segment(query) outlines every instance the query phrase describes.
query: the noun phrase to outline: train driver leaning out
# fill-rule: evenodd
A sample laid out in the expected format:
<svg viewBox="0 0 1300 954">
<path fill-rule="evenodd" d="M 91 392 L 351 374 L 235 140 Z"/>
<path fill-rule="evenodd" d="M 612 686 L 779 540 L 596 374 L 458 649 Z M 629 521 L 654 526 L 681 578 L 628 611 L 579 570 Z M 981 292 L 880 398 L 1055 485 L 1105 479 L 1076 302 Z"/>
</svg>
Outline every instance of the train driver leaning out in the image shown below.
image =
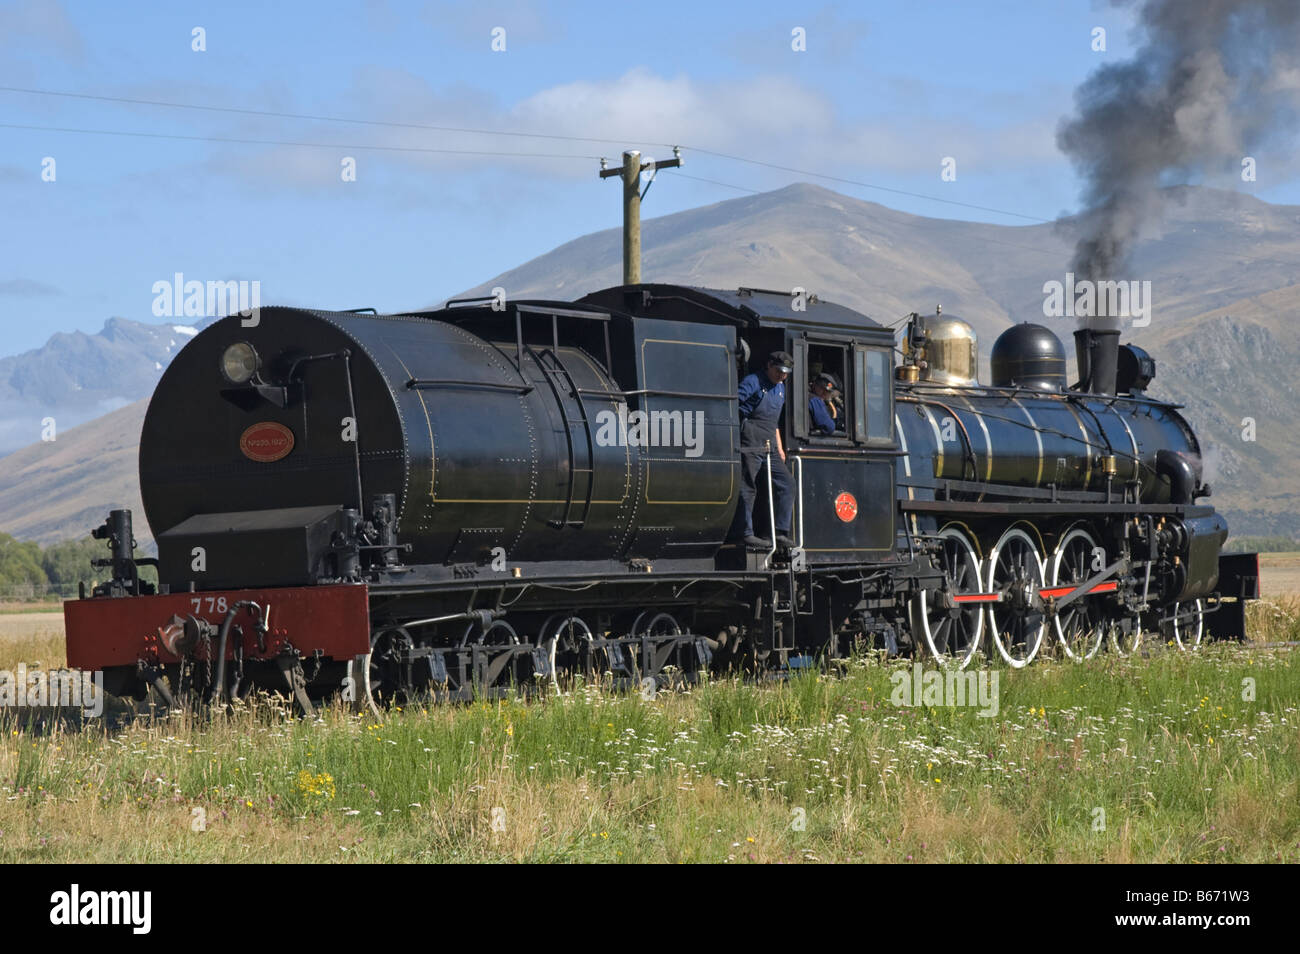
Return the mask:
<svg viewBox="0 0 1300 954">
<path fill-rule="evenodd" d="M 837 409 L 832 398 L 839 389 L 838 381 L 831 372 L 821 372 L 810 385 L 809 406 L 810 418 L 815 432 L 822 434 L 833 434 L 838 430 L 843 430 L 843 423 L 839 418 Z"/>
<path fill-rule="evenodd" d="M 785 401 L 785 382 L 793 366 L 793 359 L 787 352 L 775 351 L 770 354 L 764 371 L 747 375 L 739 384 L 739 406 L 741 421 L 742 479 L 740 512 L 743 516 L 744 542 L 749 549 L 769 550 L 771 543 L 755 535 L 753 525 L 753 508 L 758 486 L 768 478 L 764 472 L 768 462 L 767 445 L 771 445 L 771 479 L 777 544 L 784 547 L 794 546 L 794 541 L 789 537 L 793 507 L 793 481 L 785 462 L 785 454 L 778 425 Z"/>
</svg>

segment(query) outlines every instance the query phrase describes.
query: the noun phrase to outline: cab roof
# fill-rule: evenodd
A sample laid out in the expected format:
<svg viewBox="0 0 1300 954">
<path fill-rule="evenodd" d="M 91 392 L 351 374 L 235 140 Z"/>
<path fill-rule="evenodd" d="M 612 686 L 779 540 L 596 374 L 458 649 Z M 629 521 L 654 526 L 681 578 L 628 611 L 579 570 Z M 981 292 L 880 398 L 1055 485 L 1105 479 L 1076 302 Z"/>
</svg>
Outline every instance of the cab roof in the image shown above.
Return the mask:
<svg viewBox="0 0 1300 954">
<path fill-rule="evenodd" d="M 892 337 L 892 332 L 865 315 L 852 309 L 809 295 L 802 300 L 803 310 L 796 310 L 794 292 L 744 287 L 728 290 L 670 284 L 653 283 L 613 287 L 592 293 L 579 300 L 582 304 L 595 305 L 635 315 L 653 313 L 658 317 L 677 317 L 681 320 L 705 320 L 700 311 L 745 327 L 804 327 L 840 331 L 871 331 Z M 681 314 L 676 316 L 670 313 L 680 310 Z"/>
</svg>

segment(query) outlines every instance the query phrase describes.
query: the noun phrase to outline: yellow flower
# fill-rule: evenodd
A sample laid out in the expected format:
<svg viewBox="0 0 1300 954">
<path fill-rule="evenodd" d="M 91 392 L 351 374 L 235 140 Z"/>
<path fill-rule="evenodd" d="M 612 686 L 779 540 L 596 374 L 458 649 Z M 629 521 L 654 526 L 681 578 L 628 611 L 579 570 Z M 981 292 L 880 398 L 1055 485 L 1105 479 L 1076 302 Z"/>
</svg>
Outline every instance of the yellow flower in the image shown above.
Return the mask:
<svg viewBox="0 0 1300 954">
<path fill-rule="evenodd" d="M 297 774 L 297 787 L 304 796 L 317 797 L 327 800 L 333 799 L 337 791 L 332 776 L 328 773 L 314 774 L 304 769 Z"/>
<path fill-rule="evenodd" d="M 755 839 L 752 837 L 747 837 L 747 842 L 751 843 L 755 843 Z"/>
<path fill-rule="evenodd" d="M 506 733 L 508 737 L 513 737 L 514 733 L 513 727 L 512 723 L 507 723 L 506 729 Z"/>
</svg>

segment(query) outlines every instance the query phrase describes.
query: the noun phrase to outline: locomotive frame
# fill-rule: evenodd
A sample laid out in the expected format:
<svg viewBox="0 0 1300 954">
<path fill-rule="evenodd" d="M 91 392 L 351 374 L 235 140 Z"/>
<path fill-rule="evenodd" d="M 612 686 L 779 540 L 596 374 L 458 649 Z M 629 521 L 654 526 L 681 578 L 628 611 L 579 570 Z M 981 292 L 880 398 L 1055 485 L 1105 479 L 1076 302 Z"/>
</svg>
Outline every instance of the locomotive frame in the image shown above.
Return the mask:
<svg viewBox="0 0 1300 954">
<path fill-rule="evenodd" d="M 669 685 L 729 665 L 787 673 L 868 645 L 968 666 L 981 651 L 1017 668 L 1051 643 L 1078 660 L 1102 649 L 1133 652 L 1148 629 L 1191 649 L 1206 635 L 1242 637 L 1245 601 L 1258 596 L 1255 555 L 1219 553 L 1227 527 L 1203 498 L 1196 437 L 1174 406 L 1143 395 L 1153 362 L 1125 394 L 1104 373 L 1073 388 L 945 377 L 939 331 L 953 322 L 913 316 L 897 366 L 894 333 L 848 307 L 761 289 L 715 290 L 651 284 L 604 289 L 577 302 L 472 300 L 395 316 L 275 309 L 220 320 L 189 342 L 159 383 L 141 436 L 141 495 L 159 546 L 157 593 L 139 579 L 129 512 L 115 511 L 97 534 L 110 541 L 112 578 L 66 608 L 69 665 L 105 671 L 108 690 L 142 698 L 151 686 L 168 703 L 184 692 L 219 702 L 262 685 L 290 690 L 303 708 L 337 688 L 361 706 L 419 692 L 445 700 L 497 695 L 586 675 L 622 685 Z M 777 350 L 796 356 L 782 435 L 795 480 L 795 547 L 755 553 L 727 542 L 739 496 L 737 381 L 752 356 Z M 700 414 L 698 454 L 651 443 L 608 446 L 597 438 L 600 414 Z M 805 397 L 813 374 L 830 366 L 845 383 L 844 434 L 811 433 Z M 1094 364 L 1112 360 L 1080 340 Z"/>
</svg>

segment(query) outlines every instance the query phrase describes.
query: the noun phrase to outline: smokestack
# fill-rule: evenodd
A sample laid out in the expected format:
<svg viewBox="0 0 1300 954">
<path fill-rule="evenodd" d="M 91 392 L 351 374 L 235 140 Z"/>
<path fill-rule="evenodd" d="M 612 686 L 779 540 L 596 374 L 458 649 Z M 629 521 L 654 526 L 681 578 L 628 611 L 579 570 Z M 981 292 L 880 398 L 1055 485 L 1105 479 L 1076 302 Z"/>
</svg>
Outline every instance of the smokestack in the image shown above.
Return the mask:
<svg viewBox="0 0 1300 954">
<path fill-rule="evenodd" d="M 1126 279 L 1133 247 L 1145 229 L 1159 222 L 1164 187 L 1215 180 L 1237 183 L 1244 158 L 1275 142 L 1286 150 L 1300 105 L 1300 4 L 1295 0 L 1109 0 L 1112 6 L 1135 7 L 1143 42 L 1131 60 L 1101 65 L 1076 91 L 1077 114 L 1059 125 L 1056 141 L 1081 176 L 1083 213 L 1070 224 L 1078 231 L 1070 269 L 1077 277 L 1095 282 Z M 1094 318 L 1080 323 L 1096 329 L 1111 323 Z"/>
<path fill-rule="evenodd" d="M 1116 391 L 1120 329 L 1096 327 L 1085 327 L 1074 332 L 1079 376 L 1079 389 L 1100 395 L 1114 395 Z"/>
</svg>

